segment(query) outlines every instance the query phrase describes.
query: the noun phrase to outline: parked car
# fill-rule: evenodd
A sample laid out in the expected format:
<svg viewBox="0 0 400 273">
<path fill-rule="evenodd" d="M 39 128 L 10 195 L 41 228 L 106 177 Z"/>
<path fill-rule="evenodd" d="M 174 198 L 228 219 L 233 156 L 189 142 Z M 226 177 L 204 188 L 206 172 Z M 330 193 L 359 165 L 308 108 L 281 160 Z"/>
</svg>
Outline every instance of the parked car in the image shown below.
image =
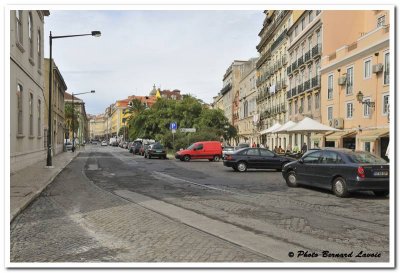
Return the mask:
<svg viewBox="0 0 400 273">
<path fill-rule="evenodd" d="M 155 157 L 166 159 L 167 159 L 166 152 L 166 148 L 165 150 L 164 146 L 159 143 L 153 143 L 155 144 L 150 144 L 145 151 L 144 156 L 146 158 L 152 159 L 150 158 Z"/>
<path fill-rule="evenodd" d="M 135 142 L 135 144 L 134 144 L 132 149 L 133 151 L 133 153 L 134 155 L 139 154 L 140 149 L 142 145 L 142 143 L 140 142 Z"/>
<path fill-rule="evenodd" d="M 225 146 L 222 151 L 222 159 L 224 159 L 226 155 L 231 154 L 235 151 L 235 147 L 229 146 Z"/>
<path fill-rule="evenodd" d="M 108 146 L 107 141 L 102 141 L 101 146 L 107 146 L 107 144 Z"/>
<path fill-rule="evenodd" d="M 233 168 L 235 171 L 244 172 L 248 169 L 275 169 L 281 171 L 284 165 L 294 160 L 292 158 L 278 155 L 267 149 L 263 148 L 243 148 L 232 153 L 226 156 L 224 160 L 224 166 Z"/>
<path fill-rule="evenodd" d="M 350 192 L 359 191 L 373 191 L 376 196 L 386 196 L 389 192 L 389 164 L 384 160 L 366 151 L 353 151 L 348 149 L 328 148 L 323 149 L 306 154 L 300 159 L 286 165 L 283 169 L 282 174 L 286 181 L 288 187 L 295 187 L 301 184 L 313 186 L 330 190 L 338 197 L 346 197 Z"/>
<path fill-rule="evenodd" d="M 129 142 L 127 146 L 127 150 L 128 149 L 130 153 L 132 153 L 132 149 L 131 148 L 134 143 L 133 142 Z"/>
<path fill-rule="evenodd" d="M 250 146 L 250 144 L 246 143 L 239 143 L 235 148 L 235 150 L 239 150 L 245 148 L 249 148 Z"/>
<path fill-rule="evenodd" d="M 222 150 L 221 143 L 217 141 L 200 141 L 202 142 L 198 142 L 194 143 L 187 148 L 183 150 L 178 151 L 175 155 L 175 159 L 179 159 L 182 161 L 189 161 L 192 159 L 207 159 L 210 161 L 219 161 L 222 156 Z"/>
</svg>

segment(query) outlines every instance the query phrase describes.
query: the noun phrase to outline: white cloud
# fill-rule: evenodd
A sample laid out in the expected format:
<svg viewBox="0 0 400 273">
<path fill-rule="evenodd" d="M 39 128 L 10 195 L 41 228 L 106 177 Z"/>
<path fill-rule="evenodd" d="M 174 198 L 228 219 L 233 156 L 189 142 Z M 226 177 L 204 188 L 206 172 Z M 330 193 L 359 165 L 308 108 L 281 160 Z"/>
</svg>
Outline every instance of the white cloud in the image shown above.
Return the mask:
<svg viewBox="0 0 400 273">
<path fill-rule="evenodd" d="M 119 99 L 123 99 L 132 94 L 141 95 L 148 94 L 154 84 L 166 89 L 179 89 L 184 93 L 191 93 L 207 102 L 211 102 L 222 86 L 222 75 L 234 59 L 248 59 L 258 55 L 255 48 L 259 40 L 258 33 L 261 28 L 264 15 L 261 11 L 74 11 L 52 11 L 49 17 L 45 19 L 45 30 L 48 35 L 50 29 L 54 35 L 89 33 L 93 30 L 100 30 L 102 34 L 101 38 L 83 37 L 53 40 L 53 56 L 67 83 L 69 92 L 84 92 L 96 89 L 96 94 L 85 95 L 81 97 L 86 103 L 87 113 L 95 114 L 103 112 L 107 106 Z M 48 58 L 48 46 L 44 49 Z"/>
</svg>

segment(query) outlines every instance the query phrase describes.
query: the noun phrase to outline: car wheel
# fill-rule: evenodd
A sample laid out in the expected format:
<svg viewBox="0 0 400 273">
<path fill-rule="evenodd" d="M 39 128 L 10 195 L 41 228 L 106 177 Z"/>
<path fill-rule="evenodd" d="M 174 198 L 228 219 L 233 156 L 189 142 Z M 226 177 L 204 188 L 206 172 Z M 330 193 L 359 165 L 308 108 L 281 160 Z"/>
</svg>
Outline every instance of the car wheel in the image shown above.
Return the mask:
<svg viewBox="0 0 400 273">
<path fill-rule="evenodd" d="M 389 191 L 383 190 L 375 190 L 377 191 L 373 191 L 376 196 L 381 196 L 379 197 L 387 196 L 389 193 Z"/>
<path fill-rule="evenodd" d="M 335 178 L 332 185 L 334 194 L 339 197 L 345 197 L 348 195 L 347 186 L 345 181 L 344 178 L 340 177 L 336 177 L 338 178 Z"/>
<path fill-rule="evenodd" d="M 218 162 L 220 160 L 220 156 L 216 155 L 213 157 L 213 161 L 216 162 Z"/>
<path fill-rule="evenodd" d="M 186 162 L 190 161 L 190 156 L 189 155 L 185 155 L 183 158 L 184 161 Z"/>
<path fill-rule="evenodd" d="M 238 163 L 236 167 L 236 169 L 240 172 L 245 172 L 247 169 L 247 164 L 244 162 L 242 161 Z"/>
<path fill-rule="evenodd" d="M 285 181 L 286 179 L 286 184 L 290 187 L 296 187 L 298 186 L 297 181 L 297 177 L 295 172 L 293 171 L 289 171 L 287 175 Z"/>
</svg>

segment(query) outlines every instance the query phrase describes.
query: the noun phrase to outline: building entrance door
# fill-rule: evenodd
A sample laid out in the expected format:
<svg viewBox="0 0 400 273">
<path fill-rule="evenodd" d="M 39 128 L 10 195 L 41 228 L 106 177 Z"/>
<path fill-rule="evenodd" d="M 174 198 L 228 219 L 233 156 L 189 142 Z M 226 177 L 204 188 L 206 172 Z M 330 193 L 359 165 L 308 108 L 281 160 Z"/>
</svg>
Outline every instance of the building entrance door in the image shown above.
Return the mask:
<svg viewBox="0 0 400 273">
<path fill-rule="evenodd" d="M 353 137 L 348 137 L 350 138 L 343 138 L 343 148 L 345 148 L 355 150 L 356 144 L 355 146 L 356 141 L 354 140 L 357 140 Z"/>
</svg>

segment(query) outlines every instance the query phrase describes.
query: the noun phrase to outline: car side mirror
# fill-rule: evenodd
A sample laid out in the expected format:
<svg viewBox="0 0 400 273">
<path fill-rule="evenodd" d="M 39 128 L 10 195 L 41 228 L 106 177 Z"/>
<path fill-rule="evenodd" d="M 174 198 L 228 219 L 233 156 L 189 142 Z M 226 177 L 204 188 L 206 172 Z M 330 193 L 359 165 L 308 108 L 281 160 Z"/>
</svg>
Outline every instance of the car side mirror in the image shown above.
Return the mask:
<svg viewBox="0 0 400 273">
<path fill-rule="evenodd" d="M 303 158 L 300 158 L 298 161 L 299 163 L 304 164 L 304 162 Z"/>
</svg>

